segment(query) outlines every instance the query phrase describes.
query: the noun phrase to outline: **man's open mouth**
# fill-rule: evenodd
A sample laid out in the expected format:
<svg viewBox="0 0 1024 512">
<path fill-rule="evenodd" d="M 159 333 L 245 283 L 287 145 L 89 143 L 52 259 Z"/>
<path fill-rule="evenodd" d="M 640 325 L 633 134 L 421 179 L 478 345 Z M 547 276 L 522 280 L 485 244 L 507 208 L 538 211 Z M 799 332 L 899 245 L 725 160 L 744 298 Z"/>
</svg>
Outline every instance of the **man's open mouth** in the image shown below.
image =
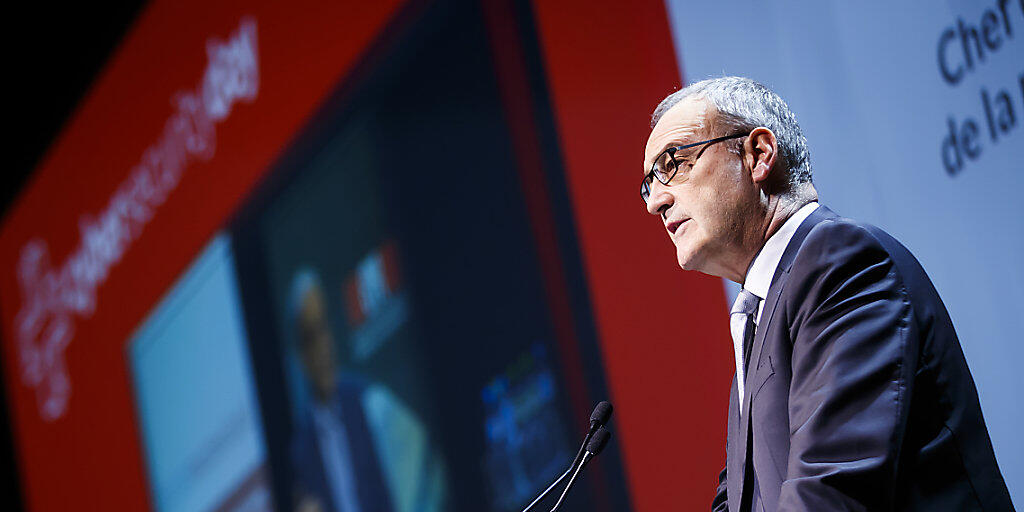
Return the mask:
<svg viewBox="0 0 1024 512">
<path fill-rule="evenodd" d="M 677 220 L 670 222 L 666 225 L 666 229 L 672 234 L 674 234 L 680 226 L 690 219 L 686 218 L 688 219 Z"/>
</svg>

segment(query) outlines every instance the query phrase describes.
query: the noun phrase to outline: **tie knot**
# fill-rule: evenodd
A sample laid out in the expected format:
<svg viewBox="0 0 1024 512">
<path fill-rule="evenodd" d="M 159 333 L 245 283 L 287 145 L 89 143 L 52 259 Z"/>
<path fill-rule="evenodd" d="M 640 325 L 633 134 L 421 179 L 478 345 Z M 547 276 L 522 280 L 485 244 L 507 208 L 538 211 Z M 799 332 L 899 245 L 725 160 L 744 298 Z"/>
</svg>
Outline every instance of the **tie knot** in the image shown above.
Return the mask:
<svg viewBox="0 0 1024 512">
<path fill-rule="evenodd" d="M 746 289 L 742 289 L 737 296 L 731 310 L 731 314 L 735 314 L 739 313 L 749 315 L 755 314 L 761 298 Z"/>
</svg>

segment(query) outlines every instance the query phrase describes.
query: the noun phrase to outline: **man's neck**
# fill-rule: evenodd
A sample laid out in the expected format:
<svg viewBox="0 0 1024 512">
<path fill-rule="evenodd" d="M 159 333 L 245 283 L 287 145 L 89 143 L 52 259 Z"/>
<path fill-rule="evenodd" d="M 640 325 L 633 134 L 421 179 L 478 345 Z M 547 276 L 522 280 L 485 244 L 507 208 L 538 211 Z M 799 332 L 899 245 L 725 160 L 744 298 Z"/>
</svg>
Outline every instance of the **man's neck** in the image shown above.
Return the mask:
<svg viewBox="0 0 1024 512">
<path fill-rule="evenodd" d="M 744 283 L 745 277 L 754 261 L 766 243 L 783 225 L 791 217 L 806 204 L 817 200 L 816 193 L 812 196 L 807 198 L 794 198 L 777 195 L 768 196 L 765 214 L 756 232 L 752 237 L 753 242 L 749 246 L 744 263 L 742 274 L 738 274 L 730 279 L 740 284 Z"/>
<path fill-rule="evenodd" d="M 800 201 L 776 199 L 774 205 L 770 205 L 768 214 L 762 224 L 762 226 L 759 249 L 777 232 L 786 221 L 802 207 L 811 201 Z M 751 260 L 756 256 L 756 251 Z"/>
</svg>

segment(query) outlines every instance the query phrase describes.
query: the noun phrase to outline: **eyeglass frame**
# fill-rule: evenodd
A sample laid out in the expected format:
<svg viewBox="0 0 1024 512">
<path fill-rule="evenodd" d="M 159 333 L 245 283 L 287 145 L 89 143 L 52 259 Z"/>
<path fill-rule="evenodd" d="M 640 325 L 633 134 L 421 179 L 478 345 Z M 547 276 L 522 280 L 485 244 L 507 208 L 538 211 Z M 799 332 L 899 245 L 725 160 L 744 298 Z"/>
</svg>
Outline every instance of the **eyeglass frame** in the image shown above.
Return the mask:
<svg viewBox="0 0 1024 512">
<path fill-rule="evenodd" d="M 704 145 L 696 154 L 693 158 L 691 168 L 696 165 L 697 161 L 706 149 L 715 143 L 742 137 L 749 135 L 749 131 L 731 135 L 719 137 L 698 142 L 677 146 L 667 148 L 658 154 L 652 163 L 651 170 L 645 175 L 641 184 L 641 197 L 646 205 L 650 196 L 650 187 L 648 183 L 653 181 L 652 177 L 657 178 L 660 183 L 667 185 L 675 177 L 679 170 L 679 166 L 674 157 L 675 152 L 697 146 Z M 658 175 L 656 168 L 659 161 L 665 153 L 670 153 L 670 160 L 673 164 L 674 168 L 668 178 L 663 181 Z"/>
</svg>

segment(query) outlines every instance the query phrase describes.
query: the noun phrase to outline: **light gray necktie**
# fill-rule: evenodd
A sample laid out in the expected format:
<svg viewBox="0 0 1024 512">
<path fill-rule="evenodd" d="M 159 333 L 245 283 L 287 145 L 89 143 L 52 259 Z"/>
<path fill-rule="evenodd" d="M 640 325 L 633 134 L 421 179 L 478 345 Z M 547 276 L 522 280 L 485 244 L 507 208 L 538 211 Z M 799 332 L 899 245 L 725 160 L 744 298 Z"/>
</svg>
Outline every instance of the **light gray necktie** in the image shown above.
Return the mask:
<svg viewBox="0 0 1024 512">
<path fill-rule="evenodd" d="M 730 328 L 734 346 L 738 397 L 739 401 L 739 409 L 741 413 L 744 400 L 744 389 L 746 352 L 750 350 L 749 343 L 753 338 L 755 327 L 754 320 L 761 298 L 743 288 L 738 294 L 731 310 L 730 319 Z"/>
</svg>

